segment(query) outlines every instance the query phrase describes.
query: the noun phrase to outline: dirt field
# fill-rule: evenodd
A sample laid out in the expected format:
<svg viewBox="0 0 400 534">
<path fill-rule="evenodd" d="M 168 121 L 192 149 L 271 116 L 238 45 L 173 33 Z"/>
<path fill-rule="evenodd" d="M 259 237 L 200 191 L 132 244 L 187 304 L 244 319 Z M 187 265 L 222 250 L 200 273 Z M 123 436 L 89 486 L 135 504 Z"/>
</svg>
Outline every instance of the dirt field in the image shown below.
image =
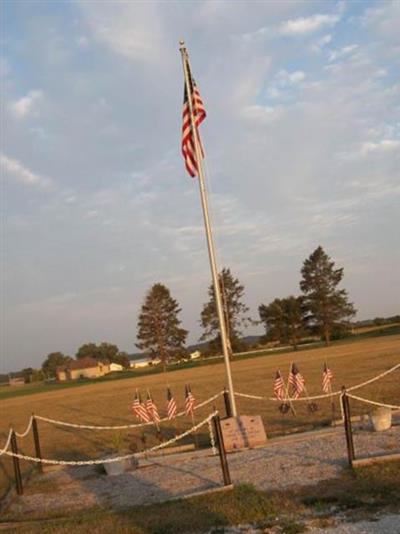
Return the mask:
<svg viewBox="0 0 400 534">
<path fill-rule="evenodd" d="M 195 398 L 200 402 L 224 387 L 224 364 L 215 365 L 134 379 L 88 385 L 77 388 L 8 399 L 1 401 L 0 437 L 5 440 L 10 422 L 20 433 L 24 430 L 32 412 L 42 415 L 71 422 L 113 425 L 135 422 L 129 409 L 136 386 L 144 392 L 146 388 L 150 388 L 160 411 L 165 413 L 165 387 L 169 384 L 178 402 L 178 407 L 183 408 L 184 383 L 190 381 Z M 339 389 L 342 384 L 350 386 L 370 378 L 400 362 L 400 335 L 381 338 L 337 345 L 327 348 L 243 360 L 232 364 L 233 378 L 235 389 L 240 392 L 271 396 L 275 371 L 279 367 L 286 378 L 290 363 L 294 358 L 306 380 L 310 395 L 321 393 L 321 376 L 323 361 L 327 359 L 334 374 L 334 389 Z M 101 456 L 109 450 L 114 431 L 99 432 L 56 427 L 40 422 L 40 432 L 43 457 L 63 459 L 82 459 Z M 293 430 L 299 427 L 319 422 L 328 422 L 331 415 L 330 403 L 326 401 L 319 403 L 319 411 L 312 415 L 308 414 L 305 402 L 299 409 L 296 418 L 290 415 L 282 416 L 274 403 L 238 399 L 238 407 L 241 414 L 261 414 L 268 432 Z M 397 372 L 359 391 L 362 396 L 384 402 L 400 404 L 399 372 Z M 13 477 L 11 461 L 3 456 L 0 460 L 0 495 L 5 491 Z M 26 454 L 34 453 L 32 435 L 20 440 L 20 450 Z M 125 433 L 127 445 L 143 446 L 138 432 L 129 431 Z M 183 418 L 174 423 L 178 432 L 192 425 L 190 419 Z M 155 443 L 154 430 L 146 431 L 146 446 Z M 354 403 L 352 407 L 354 413 L 371 411 L 368 407 Z M 195 415 L 198 421 L 211 411 L 209 405 Z M 165 436 L 171 436 L 174 429 L 166 427 L 162 430 Z M 25 472 L 32 467 L 23 462 L 22 467 Z M 222 402 L 216 403 L 222 410 Z M 336 404 L 337 416 L 340 410 Z"/>
</svg>

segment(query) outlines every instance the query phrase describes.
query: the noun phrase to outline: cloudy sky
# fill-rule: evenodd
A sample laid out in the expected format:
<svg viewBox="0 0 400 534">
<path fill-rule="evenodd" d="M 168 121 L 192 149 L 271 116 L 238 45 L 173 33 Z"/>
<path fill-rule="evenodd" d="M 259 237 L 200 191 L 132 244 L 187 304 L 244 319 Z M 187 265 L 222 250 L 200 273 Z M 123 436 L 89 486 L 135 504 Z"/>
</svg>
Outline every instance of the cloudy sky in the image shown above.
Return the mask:
<svg viewBox="0 0 400 534">
<path fill-rule="evenodd" d="M 209 116 L 200 128 L 207 155 L 208 183 L 219 265 L 228 267 L 245 284 L 247 304 L 256 318 L 258 305 L 299 291 L 300 268 L 305 258 L 320 244 L 345 272 L 344 283 L 361 319 L 399 313 L 400 293 L 399 217 L 400 133 L 400 3 L 395 1 L 272 1 L 259 2 L 201 1 L 196 2 L 2 1 L 1 71 L 3 104 L 1 157 L 2 199 L 2 351 L 0 372 L 40 364 L 48 353 L 57 350 L 73 355 L 83 342 L 111 341 L 127 352 L 135 351 L 136 320 L 145 293 L 154 282 L 164 282 L 183 307 L 182 320 L 193 342 L 200 336 L 199 319 L 210 276 L 197 183 L 186 174 L 179 150 L 183 83 L 178 39 L 186 39 L 194 73 Z"/>
</svg>

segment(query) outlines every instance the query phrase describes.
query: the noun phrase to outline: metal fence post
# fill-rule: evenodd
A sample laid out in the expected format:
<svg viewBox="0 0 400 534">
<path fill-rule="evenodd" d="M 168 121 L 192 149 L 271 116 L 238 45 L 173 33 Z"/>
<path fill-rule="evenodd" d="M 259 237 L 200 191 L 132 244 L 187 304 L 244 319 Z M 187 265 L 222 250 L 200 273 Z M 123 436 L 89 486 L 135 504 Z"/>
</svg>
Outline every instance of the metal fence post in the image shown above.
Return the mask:
<svg viewBox="0 0 400 534">
<path fill-rule="evenodd" d="M 32 425 L 34 440 L 34 442 L 36 457 L 42 459 L 40 444 L 38 428 L 37 421 L 33 413 L 32 416 Z M 40 463 L 38 463 L 38 469 L 42 474 L 43 472 L 43 465 L 40 461 Z"/>
<path fill-rule="evenodd" d="M 225 408 L 226 413 L 226 417 L 228 418 L 232 417 L 232 411 L 231 404 L 229 396 L 229 392 L 225 389 L 224 389 L 223 393 Z"/>
<path fill-rule="evenodd" d="M 23 492 L 23 488 L 20 467 L 20 463 L 19 457 L 13 456 L 13 461 L 15 478 L 17 494 L 22 496 Z M 18 449 L 15 431 L 12 429 L 11 440 L 11 448 L 13 453 L 18 455 Z"/>
<path fill-rule="evenodd" d="M 349 401 L 348 397 L 346 393 L 346 388 L 342 385 L 342 393 L 341 398 L 342 408 L 344 416 L 344 426 L 345 430 L 348 459 L 349 466 L 352 468 L 355 457 L 353 438 L 351 421 L 351 417 Z"/>
<path fill-rule="evenodd" d="M 224 485 L 227 486 L 232 484 L 226 454 L 219 416 L 217 413 L 213 418 L 216 440 L 218 448 L 220 458 L 221 466 L 223 477 Z"/>
</svg>

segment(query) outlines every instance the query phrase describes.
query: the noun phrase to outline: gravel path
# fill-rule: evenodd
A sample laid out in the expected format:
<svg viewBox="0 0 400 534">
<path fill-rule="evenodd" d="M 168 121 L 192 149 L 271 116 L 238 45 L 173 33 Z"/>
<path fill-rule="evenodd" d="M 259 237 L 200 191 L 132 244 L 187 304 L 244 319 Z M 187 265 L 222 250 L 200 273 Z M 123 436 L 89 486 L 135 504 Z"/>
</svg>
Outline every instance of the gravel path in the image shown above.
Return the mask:
<svg viewBox="0 0 400 534">
<path fill-rule="evenodd" d="M 38 493 L 30 492 L 11 504 L 11 511 L 28 513 L 34 510 L 62 508 L 76 509 L 95 505 L 110 506 L 117 508 L 152 503 L 185 496 L 221 485 L 221 470 L 218 456 L 210 456 L 210 450 L 158 457 L 143 462 L 139 469 L 114 477 L 100 474 L 98 468 L 87 466 L 63 469 L 44 474 L 39 481 L 43 487 L 38 486 Z M 343 428 L 338 428 L 324 434 L 316 432 L 300 440 L 296 437 L 270 441 L 266 447 L 229 454 L 228 461 L 233 483 L 253 483 L 258 489 L 271 490 L 306 485 L 337 477 L 347 463 Z M 382 433 L 363 431 L 355 432 L 354 439 L 357 457 L 379 453 L 392 453 L 400 449 L 400 425 Z"/>
<path fill-rule="evenodd" d="M 324 529 L 314 529 L 308 530 L 310 534 L 400 534 L 400 515 L 389 514 L 372 521 L 362 521 L 354 523 L 342 523 L 337 526 Z"/>
</svg>

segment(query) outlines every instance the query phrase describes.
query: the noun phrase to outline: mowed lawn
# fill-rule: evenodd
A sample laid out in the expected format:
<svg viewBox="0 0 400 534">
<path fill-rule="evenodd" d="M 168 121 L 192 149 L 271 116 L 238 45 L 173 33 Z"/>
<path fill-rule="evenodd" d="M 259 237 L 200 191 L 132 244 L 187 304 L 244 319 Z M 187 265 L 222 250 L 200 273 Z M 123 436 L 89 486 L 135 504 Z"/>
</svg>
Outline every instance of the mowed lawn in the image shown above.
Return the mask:
<svg viewBox="0 0 400 534">
<path fill-rule="evenodd" d="M 166 385 L 170 386 L 181 410 L 184 406 L 184 384 L 189 381 L 198 403 L 223 389 L 225 382 L 225 369 L 222 363 L 208 366 L 105 383 L 95 383 L 75 388 L 1 400 L 0 449 L 7 435 L 10 423 L 19 432 L 23 432 L 32 413 L 70 422 L 103 425 L 116 425 L 136 422 L 130 409 L 135 388 L 139 388 L 143 396 L 149 387 L 162 415 L 165 415 L 166 395 Z M 275 372 L 279 368 L 286 379 L 291 361 L 295 360 L 306 380 L 309 395 L 321 394 L 321 378 L 323 362 L 327 360 L 334 374 L 333 386 L 335 390 L 344 385 L 348 387 L 369 379 L 400 362 L 400 335 L 393 335 L 380 338 L 338 344 L 331 347 L 248 359 L 231 363 L 235 390 L 244 393 L 271 396 Z M 55 426 L 40 421 L 39 427 L 43 457 L 59 459 L 82 459 L 100 457 L 109 451 L 115 431 L 102 431 L 82 430 Z M 277 403 L 256 401 L 238 398 L 238 411 L 243 414 L 262 414 L 267 432 L 288 431 L 318 423 L 328 423 L 332 414 L 330 401 L 318 402 L 319 411 L 309 415 L 306 403 L 296 404 L 297 415 L 281 415 Z M 400 370 L 358 391 L 359 395 L 375 400 L 400 405 Z M 12 460 L 2 455 L 0 459 L 0 495 L 2 495 L 13 479 Z M 127 451 L 143 448 L 142 433 L 138 431 L 128 430 L 123 432 Z M 165 437 L 170 437 L 174 431 L 181 432 L 191 426 L 190 418 L 183 417 L 171 425 L 163 424 L 162 431 Z M 31 434 L 18 441 L 22 453 L 34 455 L 33 440 Z M 145 447 L 156 443 L 154 428 L 147 427 L 145 431 Z M 196 412 L 196 421 L 200 421 L 212 411 L 212 404 Z M 353 413 L 369 412 L 370 407 L 352 401 Z M 32 468 L 32 464 L 22 461 L 22 468 L 25 473 Z M 220 398 L 216 404 L 223 414 L 223 403 Z M 336 397 L 336 417 L 340 416 Z M 199 437 L 205 443 L 205 433 Z"/>
</svg>

